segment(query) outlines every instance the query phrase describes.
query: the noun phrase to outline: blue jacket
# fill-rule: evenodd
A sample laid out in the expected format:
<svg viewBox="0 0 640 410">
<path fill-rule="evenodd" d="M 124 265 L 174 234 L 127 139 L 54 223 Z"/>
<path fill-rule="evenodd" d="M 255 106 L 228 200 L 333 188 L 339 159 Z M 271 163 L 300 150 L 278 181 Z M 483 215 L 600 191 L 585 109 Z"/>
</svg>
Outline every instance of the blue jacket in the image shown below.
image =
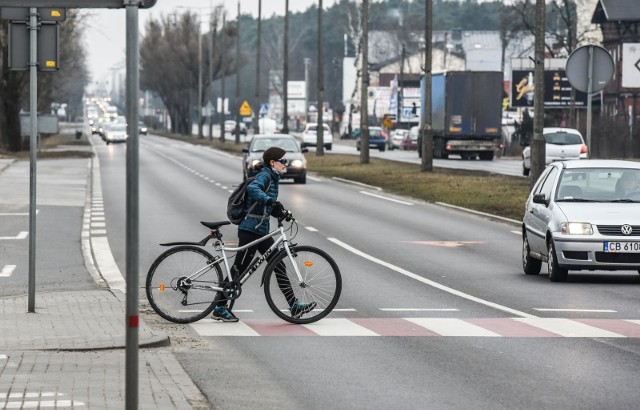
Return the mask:
<svg viewBox="0 0 640 410">
<path fill-rule="evenodd" d="M 273 207 L 265 205 L 270 198 L 277 202 L 280 175 L 267 167 L 263 167 L 257 174 L 255 179 L 248 185 L 247 190 L 248 195 L 247 204 L 249 210 L 255 202 L 257 204 L 239 225 L 238 229 L 248 231 L 263 236 L 270 232 L 270 225 L 269 220 Z"/>
</svg>

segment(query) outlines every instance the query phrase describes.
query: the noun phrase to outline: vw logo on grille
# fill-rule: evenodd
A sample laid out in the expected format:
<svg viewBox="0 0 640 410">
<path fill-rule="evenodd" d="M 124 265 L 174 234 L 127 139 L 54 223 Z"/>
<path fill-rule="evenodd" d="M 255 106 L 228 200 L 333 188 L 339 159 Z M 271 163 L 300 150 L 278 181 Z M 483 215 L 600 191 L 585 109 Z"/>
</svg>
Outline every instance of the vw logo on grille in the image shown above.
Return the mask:
<svg viewBox="0 0 640 410">
<path fill-rule="evenodd" d="M 633 229 L 631 225 L 626 224 L 621 226 L 621 230 L 622 234 L 626 235 L 630 235 L 632 233 Z"/>
</svg>

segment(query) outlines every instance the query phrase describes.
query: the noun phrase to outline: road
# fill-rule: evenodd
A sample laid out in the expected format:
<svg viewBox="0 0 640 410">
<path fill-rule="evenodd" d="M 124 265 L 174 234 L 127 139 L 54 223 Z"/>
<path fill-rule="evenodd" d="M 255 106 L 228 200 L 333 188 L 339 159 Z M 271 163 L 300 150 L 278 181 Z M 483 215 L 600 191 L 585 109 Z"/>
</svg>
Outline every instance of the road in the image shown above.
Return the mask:
<svg viewBox="0 0 640 410">
<path fill-rule="evenodd" d="M 637 408 L 637 375 L 640 368 L 640 326 L 637 293 L 640 277 L 636 272 L 595 272 L 571 274 L 567 283 L 551 283 L 544 272 L 539 276 L 524 276 L 520 263 L 521 243 L 518 226 L 332 180 L 313 177 L 304 185 L 282 182 L 280 201 L 295 212 L 300 227 L 295 242 L 317 246 L 331 254 L 341 267 L 344 283 L 342 298 L 331 316 L 305 328 L 284 324 L 270 312 L 256 278 L 248 280 L 234 309 L 242 322 L 232 325 L 203 320 L 193 325 L 170 325 L 143 307 L 143 318 L 147 323 L 170 334 L 174 353 L 184 368 L 215 408 L 374 408 L 495 409 L 536 408 L 540 409 Z M 202 239 L 208 232 L 198 222 L 224 220 L 228 192 L 241 180 L 240 158 L 228 154 L 150 135 L 140 138 L 140 283 L 154 258 L 162 252 L 159 242 Z M 120 272 L 125 272 L 125 144 L 106 145 L 94 136 L 100 167 L 107 237 Z M 233 226 L 223 229 L 227 242 L 237 238 Z M 410 155 L 396 151 L 379 155 Z"/>
</svg>

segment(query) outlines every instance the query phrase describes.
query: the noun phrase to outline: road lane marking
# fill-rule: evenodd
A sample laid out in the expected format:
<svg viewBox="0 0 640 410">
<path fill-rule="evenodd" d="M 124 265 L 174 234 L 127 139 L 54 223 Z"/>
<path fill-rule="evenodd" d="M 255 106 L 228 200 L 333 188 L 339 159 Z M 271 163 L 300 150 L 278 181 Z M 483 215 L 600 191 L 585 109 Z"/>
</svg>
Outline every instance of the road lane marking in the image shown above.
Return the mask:
<svg viewBox="0 0 640 410">
<path fill-rule="evenodd" d="M 319 231 L 315 228 L 311 227 L 306 227 L 307 230 L 311 232 L 317 232 Z"/>
<path fill-rule="evenodd" d="M 492 337 L 500 337 L 500 335 L 496 333 L 460 319 L 427 318 L 406 318 L 404 319 L 428 329 L 442 336 L 469 336 Z"/>
<path fill-rule="evenodd" d="M 347 319 L 333 318 L 326 319 L 310 324 L 302 325 L 306 328 L 321 336 L 377 336 L 379 335 L 366 328 Z"/>
<path fill-rule="evenodd" d="M 517 235 L 521 235 L 522 233 L 521 231 L 517 231 L 513 230 L 515 231 L 510 231 L 510 232 L 515 234 Z"/>
<path fill-rule="evenodd" d="M 14 271 L 17 265 L 5 265 L 0 273 L 0 277 L 10 277 Z"/>
<path fill-rule="evenodd" d="M 617 313 L 617 311 L 616 310 L 604 309 L 573 309 L 553 308 L 533 308 L 533 310 L 547 312 L 577 312 L 600 313 Z"/>
<path fill-rule="evenodd" d="M 514 320 L 534 326 L 560 335 L 566 337 L 624 337 L 623 335 L 602 329 L 582 323 L 568 319 L 560 318 L 516 318 Z"/>
<path fill-rule="evenodd" d="M 401 241 L 401 243 L 417 244 L 422 245 L 427 245 L 443 247 L 451 248 L 455 248 L 470 244 L 486 244 L 488 241 Z"/>
<path fill-rule="evenodd" d="M 420 312 L 424 311 L 443 312 L 450 312 L 459 311 L 458 309 L 452 308 L 379 308 L 380 311 L 395 312 L 414 312 L 412 311 Z"/>
<path fill-rule="evenodd" d="M 26 239 L 28 235 L 28 231 L 21 231 L 17 236 L 13 237 L 0 237 L 0 240 L 19 240 Z"/>
<path fill-rule="evenodd" d="M 401 204 L 411 206 L 415 205 L 414 204 L 410 202 L 399 200 L 392 198 L 387 197 L 380 195 L 375 194 L 364 191 L 360 191 L 360 193 L 366 195 L 380 199 L 381 199 Z"/>
<path fill-rule="evenodd" d="M 446 292 L 483 305 L 519 316 L 527 318 L 535 318 L 536 316 L 488 301 L 465 293 L 425 278 L 416 274 L 374 257 L 354 248 L 347 244 L 335 238 L 328 238 L 328 240 L 345 249 L 370 261 L 378 264 L 427 285 Z"/>
<path fill-rule="evenodd" d="M 0 213 L 0 216 L 28 216 L 31 214 L 22 212 L 20 213 Z M 39 212 L 39 210 L 36 210 L 36 216 Z"/>
</svg>

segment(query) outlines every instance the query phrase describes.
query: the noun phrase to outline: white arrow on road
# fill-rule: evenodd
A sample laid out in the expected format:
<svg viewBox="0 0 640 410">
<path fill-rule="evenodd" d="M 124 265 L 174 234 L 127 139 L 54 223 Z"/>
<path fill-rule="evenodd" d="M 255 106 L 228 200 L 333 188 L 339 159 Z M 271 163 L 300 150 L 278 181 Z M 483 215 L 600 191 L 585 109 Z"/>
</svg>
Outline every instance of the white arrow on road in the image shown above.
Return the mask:
<svg viewBox="0 0 640 410">
<path fill-rule="evenodd" d="M 10 277 L 15 269 L 16 267 L 16 265 L 5 265 L 0 273 L 0 277 Z"/>
</svg>

